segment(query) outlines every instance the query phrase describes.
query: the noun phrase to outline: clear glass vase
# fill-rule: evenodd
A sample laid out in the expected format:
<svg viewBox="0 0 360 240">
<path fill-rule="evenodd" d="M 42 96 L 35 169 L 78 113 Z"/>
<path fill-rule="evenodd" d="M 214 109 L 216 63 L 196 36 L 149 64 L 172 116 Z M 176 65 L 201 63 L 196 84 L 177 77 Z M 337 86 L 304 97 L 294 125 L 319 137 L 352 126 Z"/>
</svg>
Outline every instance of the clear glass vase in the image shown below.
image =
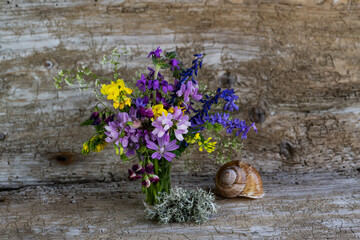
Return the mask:
<svg viewBox="0 0 360 240">
<path fill-rule="evenodd" d="M 171 182 L 171 162 L 167 161 L 166 159 L 162 158 L 160 160 L 156 159 L 149 158 L 145 158 L 144 160 L 146 164 L 146 162 L 150 162 L 153 164 L 154 168 L 154 174 L 158 176 L 160 181 L 155 184 L 156 183 L 151 183 L 151 185 L 147 188 L 146 189 L 143 185 L 143 192 L 144 192 L 146 196 L 145 200 L 147 204 L 152 205 L 156 204 L 158 201 L 157 197 L 158 197 L 161 192 L 165 192 L 168 193 L 170 192 Z"/>
</svg>

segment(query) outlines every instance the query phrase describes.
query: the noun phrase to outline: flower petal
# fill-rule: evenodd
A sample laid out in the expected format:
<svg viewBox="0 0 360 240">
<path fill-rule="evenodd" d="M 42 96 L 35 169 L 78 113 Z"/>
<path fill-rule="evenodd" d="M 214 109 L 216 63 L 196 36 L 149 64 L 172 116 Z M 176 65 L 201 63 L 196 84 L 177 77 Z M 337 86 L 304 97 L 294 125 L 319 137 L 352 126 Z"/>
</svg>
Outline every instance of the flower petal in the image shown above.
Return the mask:
<svg viewBox="0 0 360 240">
<path fill-rule="evenodd" d="M 153 153 L 151 156 L 153 159 L 161 159 L 161 154 L 158 152 Z"/>
<path fill-rule="evenodd" d="M 163 156 L 166 160 L 171 161 L 172 159 L 173 158 L 177 155 L 174 154 L 169 152 L 165 152 L 164 151 Z"/>
<path fill-rule="evenodd" d="M 153 150 L 159 150 L 159 147 L 153 142 L 149 140 L 148 142 L 147 140 L 147 144 L 146 147 Z"/>
<path fill-rule="evenodd" d="M 172 141 L 168 144 L 166 145 L 165 150 L 166 152 L 175 150 L 179 148 L 179 146 L 175 143 L 178 141 L 174 140 Z"/>
</svg>

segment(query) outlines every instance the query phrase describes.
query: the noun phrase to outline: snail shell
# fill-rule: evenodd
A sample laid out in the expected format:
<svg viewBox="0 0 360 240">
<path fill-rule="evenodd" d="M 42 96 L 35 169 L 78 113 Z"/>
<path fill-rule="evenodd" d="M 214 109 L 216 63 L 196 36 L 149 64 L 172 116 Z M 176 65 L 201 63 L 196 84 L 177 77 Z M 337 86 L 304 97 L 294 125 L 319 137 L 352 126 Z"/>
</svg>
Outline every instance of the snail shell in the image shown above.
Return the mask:
<svg viewBox="0 0 360 240">
<path fill-rule="evenodd" d="M 253 198 L 262 198 L 264 195 L 262 180 L 257 170 L 250 164 L 239 161 L 233 161 L 223 165 L 218 171 L 215 178 L 216 189 L 222 196 L 230 198 L 238 197 L 239 196 Z"/>
</svg>

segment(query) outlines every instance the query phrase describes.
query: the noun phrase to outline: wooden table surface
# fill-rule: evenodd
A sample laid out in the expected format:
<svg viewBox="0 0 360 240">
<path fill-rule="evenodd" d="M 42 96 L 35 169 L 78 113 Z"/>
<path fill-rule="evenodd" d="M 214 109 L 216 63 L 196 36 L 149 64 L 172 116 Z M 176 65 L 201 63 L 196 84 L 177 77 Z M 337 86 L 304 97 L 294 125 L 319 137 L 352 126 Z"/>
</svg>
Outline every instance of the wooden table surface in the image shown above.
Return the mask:
<svg viewBox="0 0 360 240">
<path fill-rule="evenodd" d="M 164 239 L 356 239 L 360 238 L 360 174 L 350 177 L 332 173 L 269 173 L 263 176 L 265 194 L 264 198 L 257 200 L 252 200 L 244 198 L 226 199 L 217 196 L 216 201 L 221 207 L 217 214 L 212 216 L 208 223 L 201 225 L 190 223 L 161 225 L 144 218 L 142 198 L 137 181 L 130 183 L 124 180 L 120 182 L 72 184 L 45 186 L 29 186 L 14 190 L 0 192 L 0 239 Z M 213 175 L 184 175 L 173 177 L 173 185 L 190 188 L 196 186 L 205 189 L 213 189 Z"/>
</svg>

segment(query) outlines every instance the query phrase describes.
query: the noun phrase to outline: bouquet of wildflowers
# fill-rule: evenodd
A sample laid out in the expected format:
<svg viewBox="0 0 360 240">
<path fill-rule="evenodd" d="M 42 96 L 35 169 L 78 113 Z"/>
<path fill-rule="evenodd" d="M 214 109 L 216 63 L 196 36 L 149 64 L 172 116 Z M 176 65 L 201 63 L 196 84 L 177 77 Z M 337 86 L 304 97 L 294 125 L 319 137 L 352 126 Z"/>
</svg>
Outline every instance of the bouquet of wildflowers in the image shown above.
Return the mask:
<svg viewBox="0 0 360 240">
<path fill-rule="evenodd" d="M 217 142 L 211 137 L 205 138 L 205 131 L 217 133 L 224 130 L 234 138 L 245 138 L 248 132 L 252 127 L 256 131 L 255 124 L 246 125 L 245 121 L 231 118 L 229 112 L 239 109 L 235 102 L 239 98 L 234 93 L 233 89 L 221 89 L 205 94 L 201 93 L 196 78 L 203 64 L 204 54 L 196 54 L 191 67 L 187 68 L 181 63 L 174 52 L 164 52 L 159 47 L 147 56 L 152 59 L 153 68 L 148 68 L 147 73 L 141 73 L 135 81 L 119 79 L 119 60 L 121 55 L 115 48 L 112 57 L 104 57 L 103 62 L 112 64 L 115 72 L 114 76 L 115 80 L 100 78 L 90 70 L 83 67 L 75 71 L 60 71 L 59 76 L 55 77 L 56 86 L 60 88 L 60 83 L 64 81 L 70 85 L 77 81 L 82 88 L 87 88 L 89 83 L 84 78 L 89 78 L 95 80 L 95 85 L 98 89 L 97 96 L 101 100 L 102 108 L 96 106 L 94 111 L 89 118 L 81 125 L 94 125 L 96 131 L 83 146 L 82 153 L 87 155 L 90 151 L 97 152 L 102 151 L 106 145 L 111 143 L 122 160 L 130 160 L 135 157 L 140 161 L 128 170 L 130 180 L 141 180 L 142 188 L 146 196 L 146 201 L 150 204 L 154 204 L 160 192 L 170 192 L 170 178 L 171 162 L 189 147 L 196 144 L 200 151 L 204 150 L 211 154 L 215 149 Z M 224 104 L 221 112 L 211 113 L 212 106 L 222 103 Z M 105 98 L 112 103 L 112 107 L 104 104 Z M 165 78 L 166 74 L 171 77 Z"/>
</svg>

